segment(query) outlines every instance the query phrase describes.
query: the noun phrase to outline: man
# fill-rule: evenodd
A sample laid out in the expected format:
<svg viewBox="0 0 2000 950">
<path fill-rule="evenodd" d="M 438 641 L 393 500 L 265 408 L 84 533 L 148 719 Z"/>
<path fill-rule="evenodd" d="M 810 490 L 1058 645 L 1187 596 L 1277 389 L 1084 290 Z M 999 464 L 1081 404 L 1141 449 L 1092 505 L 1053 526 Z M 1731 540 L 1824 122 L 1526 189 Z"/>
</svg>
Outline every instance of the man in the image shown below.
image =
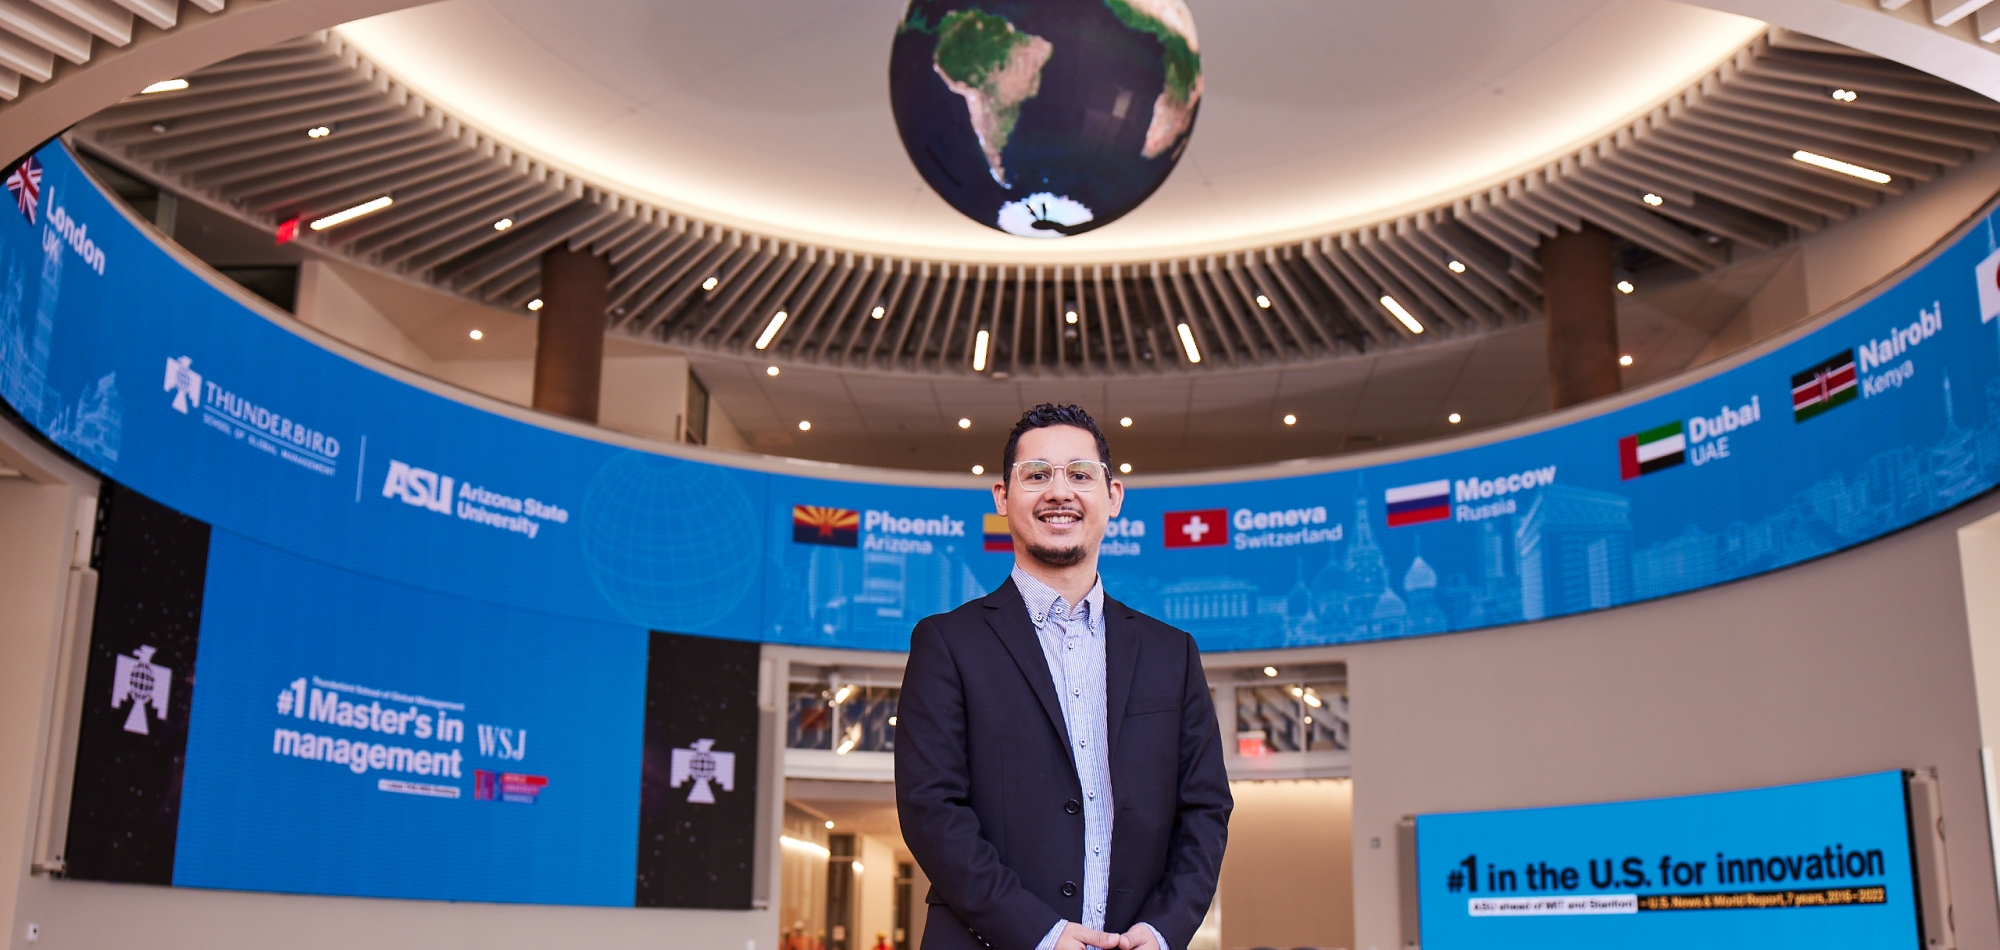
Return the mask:
<svg viewBox="0 0 2000 950">
<path fill-rule="evenodd" d="M 1095 422 L 1079 407 L 1042 404 L 1024 414 L 1007 441 L 993 501 L 1012 532 L 1016 562 L 1010 579 L 992 594 L 916 625 L 899 705 L 895 757 L 898 811 L 905 842 L 932 882 L 922 950 L 1185 950 L 1213 898 L 1232 808 L 1215 712 L 1192 637 L 1106 597 L 1097 570 L 1100 542 L 1122 503 L 1124 486 L 1112 476 L 1108 444 Z"/>
</svg>

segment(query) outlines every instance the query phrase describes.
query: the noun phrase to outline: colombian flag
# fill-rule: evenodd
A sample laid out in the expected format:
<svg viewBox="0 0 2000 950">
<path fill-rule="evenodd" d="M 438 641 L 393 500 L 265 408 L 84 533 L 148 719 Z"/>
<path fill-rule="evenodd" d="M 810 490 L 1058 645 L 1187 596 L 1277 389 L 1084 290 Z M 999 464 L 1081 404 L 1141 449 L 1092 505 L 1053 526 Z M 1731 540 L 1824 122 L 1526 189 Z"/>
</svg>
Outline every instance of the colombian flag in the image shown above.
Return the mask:
<svg viewBox="0 0 2000 950">
<path fill-rule="evenodd" d="M 853 510 L 796 504 L 793 509 L 793 539 L 795 543 L 853 548 L 858 547 L 859 513 Z"/>
<path fill-rule="evenodd" d="M 983 516 L 983 551 L 1008 553 L 1014 551 L 1009 524 L 1004 516 L 989 513 Z"/>
</svg>

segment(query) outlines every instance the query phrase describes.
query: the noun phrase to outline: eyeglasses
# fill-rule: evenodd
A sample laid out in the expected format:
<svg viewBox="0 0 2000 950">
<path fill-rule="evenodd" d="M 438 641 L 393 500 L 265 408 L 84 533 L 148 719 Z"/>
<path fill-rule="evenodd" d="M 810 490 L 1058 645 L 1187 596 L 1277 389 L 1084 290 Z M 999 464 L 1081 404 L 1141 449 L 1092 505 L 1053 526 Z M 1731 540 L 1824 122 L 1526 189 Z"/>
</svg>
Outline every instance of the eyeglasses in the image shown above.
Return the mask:
<svg viewBox="0 0 2000 950">
<path fill-rule="evenodd" d="M 1094 490 L 1108 478 L 1107 467 L 1099 461 L 1086 459 L 1073 461 L 1059 467 L 1047 461 L 1039 460 L 1028 460 L 1015 462 L 1014 472 L 1022 488 L 1029 492 L 1042 492 L 1054 483 L 1059 470 L 1071 490 L 1082 492 Z"/>
</svg>

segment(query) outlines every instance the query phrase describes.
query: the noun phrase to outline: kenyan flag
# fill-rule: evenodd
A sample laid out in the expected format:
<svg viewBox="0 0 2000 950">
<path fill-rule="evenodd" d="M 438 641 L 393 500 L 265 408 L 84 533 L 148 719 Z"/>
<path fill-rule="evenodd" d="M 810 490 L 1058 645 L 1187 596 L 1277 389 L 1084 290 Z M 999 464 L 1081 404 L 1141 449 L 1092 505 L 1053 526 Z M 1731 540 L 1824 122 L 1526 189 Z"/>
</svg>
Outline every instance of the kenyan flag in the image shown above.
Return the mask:
<svg viewBox="0 0 2000 950">
<path fill-rule="evenodd" d="M 1801 423 L 1828 410 L 1855 399 L 1858 395 L 1858 381 L 1853 351 L 1850 349 L 1792 377 L 1792 396 L 1795 421 Z"/>
<path fill-rule="evenodd" d="M 1621 439 L 1619 443 L 1621 479 L 1628 480 L 1680 464 L 1685 460 L 1686 440 L 1682 421 L 1677 420 Z"/>
</svg>

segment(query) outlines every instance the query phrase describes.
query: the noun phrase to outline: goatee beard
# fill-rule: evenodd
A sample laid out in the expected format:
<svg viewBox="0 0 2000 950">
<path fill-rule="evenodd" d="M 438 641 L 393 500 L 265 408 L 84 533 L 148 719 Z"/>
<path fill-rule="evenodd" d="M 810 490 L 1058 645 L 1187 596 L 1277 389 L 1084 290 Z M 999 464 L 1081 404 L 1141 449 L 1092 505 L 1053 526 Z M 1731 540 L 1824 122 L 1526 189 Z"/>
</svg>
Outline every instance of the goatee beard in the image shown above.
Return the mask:
<svg viewBox="0 0 2000 950">
<path fill-rule="evenodd" d="M 1082 562 L 1088 556 L 1085 548 L 1081 545 L 1065 548 L 1055 548 L 1029 544 L 1026 552 L 1036 560 L 1051 567 L 1062 568 L 1074 566 Z"/>
</svg>

